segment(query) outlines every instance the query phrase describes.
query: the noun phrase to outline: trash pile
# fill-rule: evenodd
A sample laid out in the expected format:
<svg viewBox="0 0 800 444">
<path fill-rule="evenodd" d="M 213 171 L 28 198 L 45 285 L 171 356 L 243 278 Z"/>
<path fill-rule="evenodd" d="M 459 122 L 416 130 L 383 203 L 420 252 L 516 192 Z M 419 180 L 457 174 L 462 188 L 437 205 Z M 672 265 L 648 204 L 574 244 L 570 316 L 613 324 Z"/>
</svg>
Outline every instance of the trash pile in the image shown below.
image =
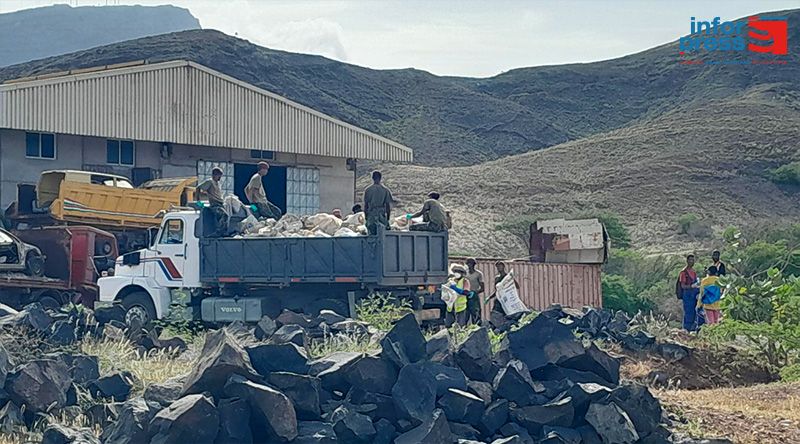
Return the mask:
<svg viewBox="0 0 800 444">
<path fill-rule="evenodd" d="M 363 213 L 358 213 L 345 217 L 343 220 L 331 214 L 320 213 L 310 216 L 297 216 L 293 214 L 286 214 L 278 221 L 271 219 L 259 220 L 250 213 L 239 225 L 239 237 L 334 237 L 345 236 L 350 237 L 366 235 L 367 231 L 365 224 L 365 218 Z"/>
</svg>

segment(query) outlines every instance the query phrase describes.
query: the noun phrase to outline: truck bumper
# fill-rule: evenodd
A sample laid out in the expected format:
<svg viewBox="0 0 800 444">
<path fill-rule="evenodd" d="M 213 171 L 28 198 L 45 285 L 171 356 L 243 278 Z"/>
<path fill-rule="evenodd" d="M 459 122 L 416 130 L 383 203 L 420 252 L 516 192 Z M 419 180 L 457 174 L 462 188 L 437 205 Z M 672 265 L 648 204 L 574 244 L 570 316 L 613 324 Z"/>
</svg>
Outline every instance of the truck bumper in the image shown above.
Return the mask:
<svg viewBox="0 0 800 444">
<path fill-rule="evenodd" d="M 232 322 L 236 321 L 251 322 L 257 322 L 263 317 L 262 298 L 222 298 L 212 297 L 201 300 L 201 320 L 208 322 Z"/>
</svg>

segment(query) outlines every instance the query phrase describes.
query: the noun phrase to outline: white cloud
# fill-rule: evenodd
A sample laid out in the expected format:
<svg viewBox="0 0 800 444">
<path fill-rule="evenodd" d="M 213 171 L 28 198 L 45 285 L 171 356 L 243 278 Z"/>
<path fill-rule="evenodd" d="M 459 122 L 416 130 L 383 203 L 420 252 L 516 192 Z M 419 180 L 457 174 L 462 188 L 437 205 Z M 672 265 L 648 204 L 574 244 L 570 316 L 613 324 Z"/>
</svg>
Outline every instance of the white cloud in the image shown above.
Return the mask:
<svg viewBox="0 0 800 444">
<path fill-rule="evenodd" d="M 347 53 L 342 40 L 343 29 L 341 25 L 331 20 L 323 18 L 315 18 L 299 21 L 291 21 L 271 29 L 264 30 L 252 36 L 256 43 L 272 48 L 281 49 L 289 51 L 322 55 L 342 61 L 347 61 Z"/>
</svg>

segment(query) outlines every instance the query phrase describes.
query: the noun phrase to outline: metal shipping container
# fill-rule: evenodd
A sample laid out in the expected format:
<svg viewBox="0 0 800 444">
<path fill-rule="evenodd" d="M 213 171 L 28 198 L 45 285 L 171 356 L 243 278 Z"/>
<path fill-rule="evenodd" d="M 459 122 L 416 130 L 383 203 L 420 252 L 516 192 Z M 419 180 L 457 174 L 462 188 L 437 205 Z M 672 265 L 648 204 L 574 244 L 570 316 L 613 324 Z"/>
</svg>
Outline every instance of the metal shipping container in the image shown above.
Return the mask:
<svg viewBox="0 0 800 444">
<path fill-rule="evenodd" d="M 539 311 L 544 309 L 553 304 L 579 308 L 585 306 L 602 307 L 601 275 L 600 264 L 563 264 L 537 263 L 526 261 L 505 261 L 507 270 L 513 270 L 520 287 L 520 297 L 528 308 Z M 496 276 L 496 269 L 494 264 L 503 259 L 478 258 L 476 268 L 484 274 L 486 296 L 491 295 L 494 291 L 494 280 Z M 491 303 L 482 307 L 483 318 L 488 319 Z M 450 257 L 450 263 L 456 263 L 465 264 L 466 258 L 460 258 Z"/>
</svg>

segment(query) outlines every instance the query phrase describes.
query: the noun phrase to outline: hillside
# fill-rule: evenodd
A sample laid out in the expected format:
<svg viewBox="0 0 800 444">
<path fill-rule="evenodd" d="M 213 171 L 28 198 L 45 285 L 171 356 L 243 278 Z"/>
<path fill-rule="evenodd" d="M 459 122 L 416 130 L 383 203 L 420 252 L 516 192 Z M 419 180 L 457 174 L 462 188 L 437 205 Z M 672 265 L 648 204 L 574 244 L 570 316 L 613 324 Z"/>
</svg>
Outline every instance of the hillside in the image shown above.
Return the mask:
<svg viewBox="0 0 800 444">
<path fill-rule="evenodd" d="M 0 69 L 0 80 L 55 71 L 143 59 L 153 62 L 177 59 L 189 59 L 277 93 L 336 117 L 406 144 L 415 150 L 416 163 L 426 165 L 469 165 L 547 147 L 620 128 L 661 114 L 672 109 L 735 96 L 756 85 L 781 83 L 795 91 L 799 75 L 797 43 L 800 39 L 800 11 L 783 12 L 789 17 L 791 50 L 787 66 L 687 66 L 679 64 L 678 48 L 675 42 L 622 58 L 602 62 L 518 69 L 487 79 L 440 77 L 418 70 L 375 70 L 347 64 L 320 57 L 271 50 L 215 31 L 190 31 L 144 38 Z M 744 60 L 753 57 L 747 53 L 734 56 Z M 709 61 L 715 55 L 704 55 Z"/>
<path fill-rule="evenodd" d="M 184 30 L 201 28 L 199 22 L 188 10 L 168 5 L 154 7 L 138 6 L 99 6 L 72 7 L 68 5 L 61 4 L 51 6 L 24 10 L 0 15 L 0 66 L 10 65 L 142 37 Z"/>
<path fill-rule="evenodd" d="M 453 212 L 455 228 L 451 233 L 451 249 L 456 252 L 484 256 L 527 257 L 524 241 L 496 228 L 505 221 L 523 216 L 609 211 L 619 214 L 632 229 L 633 240 L 639 246 L 655 251 L 672 251 L 691 248 L 697 240 L 678 235 L 676 220 L 680 215 L 692 212 L 700 215 L 717 230 L 740 223 L 796 221 L 800 218 L 800 190 L 796 187 L 778 187 L 766 178 L 767 169 L 800 158 L 800 96 L 781 85 L 757 86 L 740 95 L 684 109 L 670 111 L 659 117 L 616 130 L 542 150 L 469 167 L 440 168 L 416 166 L 384 166 L 384 180 L 402 204 L 400 209 L 417 211 L 426 192 L 440 190 L 443 204 Z M 364 177 L 359 185 L 367 185 Z"/>
</svg>

